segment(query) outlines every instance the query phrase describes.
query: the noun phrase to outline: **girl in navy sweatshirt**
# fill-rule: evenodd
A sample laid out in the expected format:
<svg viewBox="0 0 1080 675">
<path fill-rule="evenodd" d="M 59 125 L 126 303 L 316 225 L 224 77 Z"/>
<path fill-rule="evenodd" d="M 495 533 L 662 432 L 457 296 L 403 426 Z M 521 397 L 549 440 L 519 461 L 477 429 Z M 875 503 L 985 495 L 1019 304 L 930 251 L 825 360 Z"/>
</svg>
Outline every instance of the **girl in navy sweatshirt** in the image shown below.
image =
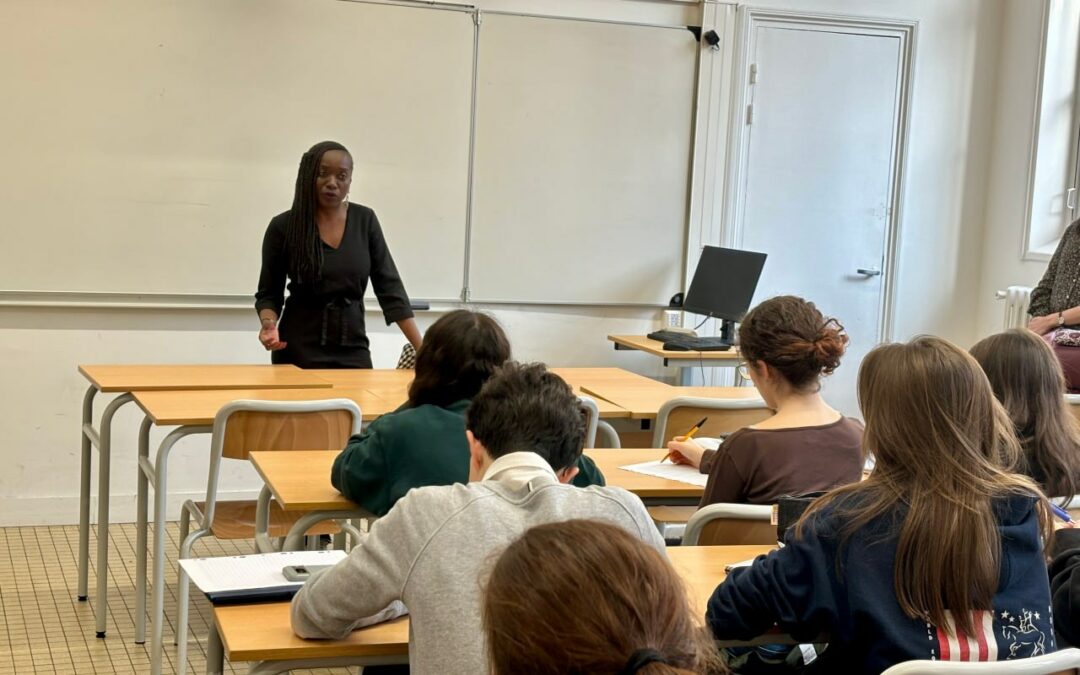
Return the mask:
<svg viewBox="0 0 1080 675">
<path fill-rule="evenodd" d="M 995 399 L 987 378 L 971 356 L 945 340 L 924 336 L 909 343 L 879 346 L 864 359 L 859 375 L 859 397 L 866 424 L 864 444 L 876 456 L 876 468 L 866 481 L 834 490 L 814 504 L 786 537 L 784 547 L 758 559 L 751 567 L 733 571 L 708 602 L 707 621 L 718 639 L 750 639 L 775 626 L 806 642 L 824 632 L 829 646 L 819 660 L 823 672 L 877 673 L 899 662 L 915 659 L 989 661 L 1030 657 L 1055 650 L 1043 544 L 1052 534 L 1047 502 L 1031 479 L 1010 473 L 1022 454 L 1006 413 Z"/>
</svg>

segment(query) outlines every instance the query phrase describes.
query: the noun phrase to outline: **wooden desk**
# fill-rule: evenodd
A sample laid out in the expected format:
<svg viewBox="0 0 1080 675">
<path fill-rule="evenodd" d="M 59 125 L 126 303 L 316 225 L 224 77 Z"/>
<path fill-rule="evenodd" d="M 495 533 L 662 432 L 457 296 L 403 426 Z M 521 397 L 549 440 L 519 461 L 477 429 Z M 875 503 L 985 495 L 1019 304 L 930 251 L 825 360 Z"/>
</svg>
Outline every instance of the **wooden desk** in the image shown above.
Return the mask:
<svg viewBox="0 0 1080 675">
<path fill-rule="evenodd" d="M 609 401 L 619 407 L 628 411 L 631 419 L 653 420 L 664 403 L 674 398 L 682 396 L 713 398 L 757 399 L 761 396 L 754 387 L 677 387 L 653 381 L 647 385 L 624 386 L 615 384 L 587 385 L 582 388 L 586 394 Z"/>
<path fill-rule="evenodd" d="M 251 452 L 249 458 L 269 489 L 274 498 L 284 511 L 333 511 L 354 510 L 359 507 L 340 493 L 332 484 L 330 480 L 332 465 L 341 450 L 323 451 L 295 451 Z"/>
<path fill-rule="evenodd" d="M 667 350 L 662 347 L 664 343 L 639 335 L 609 335 L 608 340 L 614 343 L 616 350 L 632 350 L 641 351 L 664 359 L 664 365 L 669 365 L 668 361 L 697 361 L 716 362 L 709 365 L 737 366 L 742 358 L 736 347 L 726 351 L 687 351 Z"/>
<path fill-rule="evenodd" d="M 607 485 L 624 489 L 635 494 L 648 504 L 679 505 L 697 505 L 704 492 L 704 487 L 624 470 L 620 466 L 658 460 L 666 454 L 666 449 L 622 448 L 624 449 L 587 449 L 585 454 L 593 459 L 604 475 Z"/>
<path fill-rule="evenodd" d="M 268 390 L 246 389 L 219 389 L 203 391 L 140 391 L 134 393 L 134 400 L 154 424 L 161 426 L 178 425 L 212 425 L 215 416 L 222 406 L 236 400 L 291 401 L 305 401 L 344 398 L 354 401 L 360 408 L 364 422 L 370 421 L 395 409 L 396 405 L 367 390 L 339 387 L 327 389 L 276 389 Z"/>
<path fill-rule="evenodd" d="M 97 534 L 98 538 L 97 589 L 95 609 L 97 637 L 105 637 L 106 630 L 108 578 L 108 536 L 110 493 L 112 419 L 119 408 L 132 400 L 131 392 L 139 390 L 193 390 L 231 388 L 268 389 L 291 388 L 327 388 L 331 383 L 293 366 L 219 364 L 211 365 L 124 365 L 79 365 L 78 370 L 89 382 L 82 406 L 78 583 L 77 596 L 80 601 L 88 600 L 90 480 L 91 476 L 92 448 L 97 447 L 99 451 Z M 99 427 L 93 425 L 93 402 L 97 392 L 120 393 L 104 410 Z"/>
<path fill-rule="evenodd" d="M 333 462 L 340 450 L 323 451 L 280 451 L 251 453 L 251 460 L 273 496 L 285 511 L 345 510 L 356 509 L 356 505 L 338 493 L 329 480 Z M 704 489 L 694 485 L 623 470 L 620 466 L 654 460 L 664 455 L 664 449 L 588 449 L 584 453 L 594 460 L 604 475 L 608 485 L 625 489 L 644 499 L 655 501 L 672 500 L 676 502 L 690 500 L 696 505 Z"/>
<path fill-rule="evenodd" d="M 291 631 L 288 603 L 214 606 L 214 624 L 207 649 L 207 672 L 220 673 L 224 654 L 232 661 L 294 660 L 314 663 L 297 664 L 296 668 L 316 667 L 320 659 L 341 659 L 338 665 L 349 663 L 365 663 L 369 665 L 384 663 L 400 663 L 407 659 L 409 623 L 407 618 L 356 630 L 342 641 L 310 641 L 299 638 Z M 671 547 L 667 549 L 671 562 L 685 582 L 695 614 L 702 616 L 708 599 L 717 586 L 726 578 L 725 566 L 764 554 L 773 548 L 769 546 L 726 546 L 722 547 Z"/>
<path fill-rule="evenodd" d="M 413 370 L 344 370 L 322 369 L 307 371 L 339 387 L 364 389 L 375 394 L 395 409 L 406 402 L 408 397 L 408 387 L 414 376 Z M 582 388 L 584 384 L 622 384 L 627 385 L 654 382 L 649 379 L 619 368 L 577 368 L 572 367 L 550 369 L 569 383 L 579 395 L 583 393 Z M 601 419 L 621 419 L 629 417 L 629 412 L 607 400 L 597 400 Z"/>
<path fill-rule="evenodd" d="M 330 382 L 318 376 L 312 371 L 305 371 L 290 365 L 126 365 L 79 365 L 78 370 L 99 392 L 112 393 L 138 391 L 232 389 L 329 388 Z"/>
<path fill-rule="evenodd" d="M 414 378 L 414 371 L 410 369 L 314 369 L 306 371 L 337 386 L 348 388 L 399 390 L 405 392 Z"/>
<path fill-rule="evenodd" d="M 684 385 L 691 384 L 692 366 L 727 367 L 737 367 L 742 359 L 736 347 L 726 351 L 686 351 L 664 350 L 663 343 L 641 335 L 609 335 L 608 340 L 613 342 L 615 350 L 627 350 L 640 351 L 661 358 L 664 366 L 679 366 L 679 382 Z"/>
<path fill-rule="evenodd" d="M 147 486 L 152 483 L 154 495 L 153 561 L 152 582 L 153 595 L 150 615 L 153 623 L 150 653 L 152 674 L 157 675 L 161 672 L 164 596 L 164 557 L 166 500 L 169 453 L 177 441 L 184 436 L 211 433 L 214 419 L 221 407 L 235 400 L 248 399 L 268 401 L 306 401 L 339 398 L 347 398 L 357 403 L 365 420 L 373 419 L 395 408 L 367 390 L 334 387 L 318 389 L 222 389 L 195 391 L 138 391 L 132 396 L 146 416 L 139 438 L 139 479 L 137 499 L 136 624 L 137 641 L 145 632 L 146 545 L 148 522 Z M 153 461 L 149 458 L 149 431 L 152 424 L 165 426 L 180 425 L 164 438 Z"/>
</svg>

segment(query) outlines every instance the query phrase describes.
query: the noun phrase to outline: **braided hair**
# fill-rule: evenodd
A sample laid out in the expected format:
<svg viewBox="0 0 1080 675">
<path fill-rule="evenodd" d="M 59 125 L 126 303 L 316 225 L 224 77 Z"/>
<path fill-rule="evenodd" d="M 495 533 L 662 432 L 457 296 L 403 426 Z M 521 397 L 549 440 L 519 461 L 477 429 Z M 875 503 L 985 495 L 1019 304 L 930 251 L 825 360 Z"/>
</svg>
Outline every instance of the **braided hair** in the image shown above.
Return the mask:
<svg viewBox="0 0 1080 675">
<path fill-rule="evenodd" d="M 310 283 L 320 280 L 323 262 L 323 251 L 316 220 L 318 197 L 316 193 L 316 182 L 322 157 L 326 152 L 337 150 L 352 156 L 343 145 L 333 141 L 324 141 L 316 144 L 303 154 L 299 165 L 291 213 L 291 217 L 286 236 L 286 247 L 290 254 L 290 266 L 289 275 L 299 283 Z"/>
</svg>

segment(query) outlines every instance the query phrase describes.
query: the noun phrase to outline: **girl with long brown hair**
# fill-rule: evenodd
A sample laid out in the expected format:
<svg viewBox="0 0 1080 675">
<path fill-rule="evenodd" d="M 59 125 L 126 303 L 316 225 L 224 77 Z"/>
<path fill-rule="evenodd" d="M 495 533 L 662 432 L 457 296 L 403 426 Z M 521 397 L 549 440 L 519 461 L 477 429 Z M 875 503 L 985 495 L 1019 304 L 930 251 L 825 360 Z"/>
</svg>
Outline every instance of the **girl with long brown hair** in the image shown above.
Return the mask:
<svg viewBox="0 0 1080 675">
<path fill-rule="evenodd" d="M 849 339 L 837 320 L 825 316 L 814 304 L 796 296 L 779 296 L 761 302 L 745 316 L 739 327 L 739 349 L 746 363 L 742 367 L 774 414 L 771 418 L 732 433 L 716 451 L 706 450 L 695 441 L 678 438 L 667 445 L 674 462 L 695 466 L 709 477 L 700 505 L 722 502 L 773 504 L 779 496 L 822 491 L 860 480 L 863 463 L 861 449 L 862 425 L 831 407 L 820 394 L 822 377 L 830 375 L 839 365 Z"/>
<path fill-rule="evenodd" d="M 1060 363 L 1044 340 L 1028 330 L 1014 329 L 983 339 L 970 350 L 988 377 L 995 395 L 1005 408 L 1019 437 L 1025 455 L 1019 469 L 1040 484 L 1047 495 L 1069 499 L 1080 489 L 1080 428 L 1065 399 L 1066 386 Z"/>
<path fill-rule="evenodd" d="M 713 643 L 691 610 L 683 583 L 669 562 L 659 552 L 615 525 L 593 520 L 572 520 L 533 527 L 506 549 L 498 559 L 487 582 L 482 608 L 491 672 L 496 675 L 634 675 L 712 675 L 726 672 Z"/>
<path fill-rule="evenodd" d="M 878 672 L 900 661 L 912 659 L 991 661 L 1038 655 L 1055 649 L 1043 544 L 1052 536 L 1047 500 L 1029 478 L 1010 473 L 1022 453 L 1011 424 L 976 360 L 942 338 L 920 337 L 908 343 L 879 346 L 863 360 L 857 391 L 866 423 L 865 446 L 876 458 L 875 470 L 866 481 L 837 489 L 816 502 L 785 538 L 785 547 L 730 575 L 709 600 L 707 619 L 717 638 L 750 638 L 776 624 L 799 639 L 825 632 L 830 645 L 820 660 L 828 672 Z"/>
</svg>

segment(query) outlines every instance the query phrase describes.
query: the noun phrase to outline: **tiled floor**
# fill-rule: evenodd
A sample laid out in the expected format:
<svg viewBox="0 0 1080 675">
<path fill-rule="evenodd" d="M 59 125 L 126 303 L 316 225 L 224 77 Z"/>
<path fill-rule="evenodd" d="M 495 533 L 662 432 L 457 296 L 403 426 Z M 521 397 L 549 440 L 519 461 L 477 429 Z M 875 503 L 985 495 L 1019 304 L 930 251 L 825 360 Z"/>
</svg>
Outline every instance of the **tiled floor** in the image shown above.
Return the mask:
<svg viewBox="0 0 1080 675">
<path fill-rule="evenodd" d="M 110 526 L 110 586 L 107 639 L 95 638 L 94 606 L 96 537 L 91 535 L 90 601 L 76 601 L 78 536 L 78 526 L 0 528 L 0 675 L 32 673 L 77 673 L 81 674 L 149 673 L 149 639 L 145 645 L 134 644 L 134 579 L 136 531 L 133 523 Z M 168 527 L 164 673 L 175 673 L 174 638 L 177 528 L 174 522 Z M 193 590 L 190 618 L 188 673 L 204 673 L 210 607 L 204 596 Z M 225 542 L 209 538 L 196 545 L 196 555 L 232 555 L 251 552 L 249 541 Z M 226 662 L 225 673 L 247 673 L 247 664 L 239 664 L 235 670 Z M 322 673 L 349 673 L 343 669 L 318 671 Z"/>
</svg>

